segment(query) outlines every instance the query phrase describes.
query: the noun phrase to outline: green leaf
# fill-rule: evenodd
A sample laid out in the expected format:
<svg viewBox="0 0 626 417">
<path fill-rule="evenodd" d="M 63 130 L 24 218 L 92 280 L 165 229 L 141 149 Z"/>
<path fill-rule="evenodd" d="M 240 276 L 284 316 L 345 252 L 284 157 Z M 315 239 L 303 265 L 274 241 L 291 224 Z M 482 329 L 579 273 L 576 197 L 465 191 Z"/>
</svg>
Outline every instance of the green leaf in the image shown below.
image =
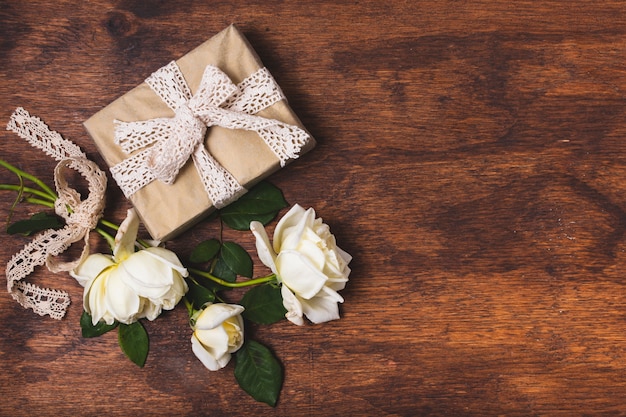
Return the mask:
<svg viewBox="0 0 626 417">
<path fill-rule="evenodd" d="M 232 272 L 238 275 L 246 277 L 252 277 L 253 269 L 253 263 L 251 258 L 245 249 L 236 243 L 232 242 L 224 242 L 220 253 L 220 257 Z"/>
<path fill-rule="evenodd" d="M 204 263 L 209 261 L 213 259 L 219 252 L 221 244 L 218 240 L 213 238 L 213 239 L 203 241 L 197 246 L 193 250 L 189 258 L 190 262 L 195 263 Z"/>
<path fill-rule="evenodd" d="M 54 229 L 56 230 L 62 228 L 64 224 L 59 217 L 44 212 L 40 212 L 32 215 L 29 219 L 18 221 L 10 225 L 7 229 L 7 233 L 12 235 L 15 234 L 23 234 L 27 236 L 43 230 Z"/>
<path fill-rule="evenodd" d="M 251 288 L 245 293 L 240 302 L 241 305 L 245 307 L 243 317 L 256 323 L 263 324 L 271 324 L 285 318 L 287 311 L 283 305 L 281 291 L 279 287 L 270 284 L 266 284 Z"/>
<path fill-rule="evenodd" d="M 260 222 L 265 225 L 275 218 L 281 209 L 287 207 L 288 205 L 280 189 L 268 182 L 262 181 L 237 200 L 226 207 L 220 210 L 220 215 L 225 224 L 236 230 L 249 230 L 250 222 L 255 220 Z"/>
<path fill-rule="evenodd" d="M 275 407 L 282 386 L 283 378 L 282 367 L 280 363 L 268 348 L 258 342 L 251 340 L 247 340 L 239 351 L 235 353 L 236 362 L 234 374 L 241 388 L 254 398 L 255 400 L 260 401 Z"/>
<path fill-rule="evenodd" d="M 187 280 L 188 287 L 189 289 L 186 295 L 189 301 L 191 301 L 194 306 L 199 309 L 202 305 L 208 302 L 213 302 L 215 299 L 215 293 L 209 289 L 205 287 L 192 278 L 190 276 Z"/>
<path fill-rule="evenodd" d="M 90 314 L 83 310 L 80 320 L 80 324 L 82 332 L 82 337 L 87 338 L 97 337 L 112 330 L 118 326 L 118 322 L 114 322 L 113 324 L 109 325 L 104 322 L 105 321 L 100 321 L 95 325 L 92 324 L 92 318 Z"/>
<path fill-rule="evenodd" d="M 120 324 L 118 331 L 118 342 L 122 350 L 129 359 L 140 367 L 144 366 L 149 350 L 149 341 L 147 332 L 141 323 L 138 321 L 128 325 Z"/>
<path fill-rule="evenodd" d="M 236 282 L 237 274 L 231 270 L 224 260 L 222 256 L 219 256 L 211 272 L 215 276 L 225 281 L 230 282 Z"/>
</svg>

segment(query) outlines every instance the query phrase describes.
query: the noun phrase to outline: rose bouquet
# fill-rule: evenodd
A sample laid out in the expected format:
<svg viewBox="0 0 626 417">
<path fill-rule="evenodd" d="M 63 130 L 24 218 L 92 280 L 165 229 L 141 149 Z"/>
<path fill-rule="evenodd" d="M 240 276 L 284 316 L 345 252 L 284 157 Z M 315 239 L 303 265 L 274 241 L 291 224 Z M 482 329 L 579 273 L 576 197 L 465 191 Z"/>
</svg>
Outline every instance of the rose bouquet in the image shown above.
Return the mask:
<svg viewBox="0 0 626 417">
<path fill-rule="evenodd" d="M 216 212 L 211 218 L 236 230 L 251 231 L 256 243 L 258 257 L 271 271 L 270 275 L 253 278 L 253 259 L 240 244 L 216 238 L 205 239 L 184 260 L 158 242 L 138 239 L 139 219 L 133 208 L 119 226 L 102 218 L 106 177 L 75 145 L 49 130 L 42 121 L 18 108 L 7 128 L 59 160 L 55 174 L 56 192 L 38 178 L 1 159 L 0 165 L 17 176 L 18 184 L 0 184 L 0 189 L 16 192 L 17 196 L 11 210 L 13 215 L 19 203 L 32 203 L 45 209 L 29 218 L 10 223 L 6 232 L 35 236 L 31 243 L 9 261 L 6 273 L 8 290 L 17 301 L 41 315 L 61 318 L 69 302 L 67 294 L 56 290 L 42 289 L 24 281 L 36 266 L 45 264 L 52 272 L 67 271 L 83 288 L 83 313 L 80 321 L 83 337 L 95 337 L 116 329 L 121 350 L 137 365 L 144 366 L 149 350 L 149 338 L 141 320 L 156 320 L 163 310 L 172 310 L 182 300 L 189 314 L 192 352 L 208 370 L 215 371 L 225 367 L 235 356 L 235 376 L 240 386 L 255 399 L 275 406 L 282 386 L 282 365 L 267 347 L 245 336 L 246 323 L 270 324 L 286 318 L 297 325 L 304 325 L 304 316 L 314 324 L 339 319 L 338 303 L 344 302 L 338 291 L 344 289 L 349 277 L 351 256 L 337 246 L 334 235 L 312 208 L 305 209 L 295 203 L 276 224 L 271 243 L 265 228 L 288 205 L 279 189 L 267 182 L 261 182 L 238 200 Z M 69 187 L 61 170 L 74 169 L 88 180 L 90 194 L 84 199 Z M 95 230 L 110 244 L 111 254 L 90 253 L 88 239 L 90 230 Z M 55 257 L 82 239 L 85 244 L 78 260 L 67 263 L 59 262 Z M 225 302 L 224 293 L 232 288 L 248 288 L 238 303 Z"/>
</svg>

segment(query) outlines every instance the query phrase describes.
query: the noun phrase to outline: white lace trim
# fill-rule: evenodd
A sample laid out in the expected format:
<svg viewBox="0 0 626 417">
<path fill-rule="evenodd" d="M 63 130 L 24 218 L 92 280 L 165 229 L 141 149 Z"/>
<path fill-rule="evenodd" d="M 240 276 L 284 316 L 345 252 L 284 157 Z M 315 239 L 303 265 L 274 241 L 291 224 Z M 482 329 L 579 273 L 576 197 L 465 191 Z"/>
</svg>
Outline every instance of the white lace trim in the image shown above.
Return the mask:
<svg viewBox="0 0 626 417">
<path fill-rule="evenodd" d="M 233 200 L 238 198 L 246 192 L 246 191 L 229 172 L 214 159 L 204 146 L 197 148 L 193 155 L 193 160 L 198 170 L 201 180 L 208 195 L 216 208 L 221 208 L 228 204 L 229 200 Z"/>
<path fill-rule="evenodd" d="M 286 99 L 282 91 L 273 78 L 270 72 L 264 67 L 249 76 L 237 85 L 238 89 L 226 102 L 224 107 L 234 111 L 250 114 L 255 114 L 262 110 L 283 99 Z"/>
<path fill-rule="evenodd" d="M 120 133 L 115 135 L 115 143 L 122 147 L 124 152 L 129 154 L 135 151 L 146 147 L 153 144 L 161 137 L 166 137 L 172 134 L 172 128 L 169 118 L 159 118 L 146 121 L 140 124 L 134 123 L 129 123 L 115 120 L 115 131 Z"/>
<path fill-rule="evenodd" d="M 112 167 L 110 169 L 113 178 L 124 193 L 128 197 L 137 191 L 156 179 L 156 178 L 145 162 L 148 153 L 150 149 L 148 149 L 133 155 Z"/>
<path fill-rule="evenodd" d="M 112 175 L 125 195 L 129 197 L 144 186 L 157 179 L 167 184 L 173 183 L 181 168 L 191 156 L 198 171 L 207 194 L 215 207 L 220 208 L 233 201 L 246 191 L 230 173 L 213 158 L 204 147 L 205 130 L 213 126 L 254 131 L 261 137 L 278 158 L 282 167 L 288 160 L 297 158 L 301 149 L 309 141 L 309 135 L 301 128 L 274 120 L 260 117 L 255 114 L 283 99 L 284 95 L 267 69 L 260 69 L 236 85 L 217 67 L 207 65 L 198 91 L 193 97 L 177 64 L 173 61 L 152 74 L 146 82 L 155 92 L 175 113 L 174 118 L 160 118 L 143 121 L 127 122 L 115 121 L 115 141 L 128 154 L 141 150 L 111 168 Z"/>
<path fill-rule="evenodd" d="M 183 75 L 175 61 L 171 62 L 150 75 L 145 81 L 158 96 L 174 111 L 181 105 L 187 102 L 192 96 L 191 92 L 185 80 Z"/>
<path fill-rule="evenodd" d="M 38 315 L 48 315 L 56 319 L 62 318 L 70 302 L 69 295 L 63 291 L 38 287 L 22 280 L 34 271 L 35 267 L 45 264 L 51 272 L 69 271 L 77 266 L 89 253 L 89 231 L 96 226 L 104 210 L 106 183 L 106 175 L 72 142 L 62 138 L 60 134 L 50 130 L 41 119 L 32 116 L 22 108 L 18 108 L 13 114 L 7 126 L 7 130 L 12 130 L 35 147 L 42 149 L 45 153 L 60 161 L 56 166 L 54 176 L 58 197 L 55 203 L 55 212 L 66 220 L 66 226 L 60 230 L 48 230 L 38 235 L 9 261 L 6 268 L 7 290 L 23 307 L 33 309 Z M 80 194 L 69 186 L 64 173 L 68 168 L 78 171 L 88 182 L 89 196 L 82 201 Z M 83 238 L 83 249 L 79 258 L 69 262 L 61 262 L 55 257 Z"/>
<path fill-rule="evenodd" d="M 81 157 L 86 158 L 86 155 L 81 151 L 79 147 L 70 141 L 66 140 L 56 131 L 51 131 L 41 119 L 35 116 L 31 116 L 24 108 L 18 107 L 12 115 L 7 125 L 7 129 L 16 133 L 31 144 L 31 146 L 41 149 L 44 153 L 58 161 L 71 157 Z"/>
</svg>

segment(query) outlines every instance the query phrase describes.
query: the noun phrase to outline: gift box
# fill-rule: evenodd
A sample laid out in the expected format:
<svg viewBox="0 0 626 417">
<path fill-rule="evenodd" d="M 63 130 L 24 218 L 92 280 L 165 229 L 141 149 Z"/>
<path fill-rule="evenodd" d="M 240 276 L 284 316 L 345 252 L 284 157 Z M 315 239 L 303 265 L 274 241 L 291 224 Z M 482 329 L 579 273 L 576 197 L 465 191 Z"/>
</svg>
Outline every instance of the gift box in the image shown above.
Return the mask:
<svg viewBox="0 0 626 417">
<path fill-rule="evenodd" d="M 227 28 L 184 56 L 157 71 L 142 83 L 88 119 L 84 124 L 125 195 L 134 205 L 150 235 L 157 240 L 168 240 L 188 229 L 214 210 L 234 200 L 256 183 L 314 147 L 315 142 L 289 106 L 281 91 L 248 42 L 235 26 Z"/>
</svg>

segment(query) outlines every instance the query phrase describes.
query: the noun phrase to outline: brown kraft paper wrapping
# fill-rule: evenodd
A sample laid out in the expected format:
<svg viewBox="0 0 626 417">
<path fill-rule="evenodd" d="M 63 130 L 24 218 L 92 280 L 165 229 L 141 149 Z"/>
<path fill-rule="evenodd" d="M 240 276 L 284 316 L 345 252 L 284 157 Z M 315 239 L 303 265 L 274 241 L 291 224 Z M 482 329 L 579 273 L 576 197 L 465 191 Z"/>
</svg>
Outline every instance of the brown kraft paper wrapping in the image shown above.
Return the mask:
<svg viewBox="0 0 626 417">
<path fill-rule="evenodd" d="M 130 198 L 152 239 L 164 241 L 175 237 L 208 215 L 214 208 L 204 189 L 193 162 L 189 160 L 183 167 L 172 185 L 168 185 L 156 180 L 134 193 Z M 192 93 L 196 92 L 206 65 L 218 66 L 236 85 L 263 66 L 260 60 L 245 38 L 235 26 L 231 25 L 227 28 L 176 61 Z M 205 145 L 214 158 L 232 174 L 243 187 L 248 188 L 280 168 L 279 159 L 255 132 L 212 127 L 206 133 Z M 173 117 L 174 113 L 144 82 L 116 100 L 83 123 L 110 168 L 128 157 L 114 141 L 114 119 L 128 122 L 164 117 Z M 278 120 L 305 129 L 284 99 L 256 114 L 262 117 Z M 316 141 L 310 136 L 309 142 L 300 151 L 301 156 L 314 147 Z"/>
</svg>

